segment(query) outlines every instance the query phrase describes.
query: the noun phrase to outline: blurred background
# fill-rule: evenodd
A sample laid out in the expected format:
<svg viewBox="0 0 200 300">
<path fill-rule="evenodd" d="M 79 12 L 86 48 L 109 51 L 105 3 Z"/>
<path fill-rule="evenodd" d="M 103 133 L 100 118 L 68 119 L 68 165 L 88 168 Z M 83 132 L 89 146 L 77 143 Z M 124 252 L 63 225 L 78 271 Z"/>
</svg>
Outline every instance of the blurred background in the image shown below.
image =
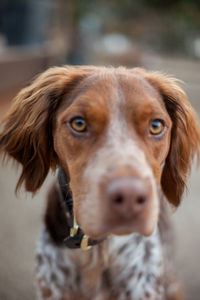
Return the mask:
<svg viewBox="0 0 200 300">
<path fill-rule="evenodd" d="M 148 69 L 159 70 L 177 77 L 184 81 L 184 87 L 194 108 L 200 113 L 200 0 L 106 0 L 14 0 L 0 0 L 0 119 L 4 116 L 10 105 L 12 99 L 21 88 L 29 83 L 35 75 L 53 65 L 71 64 L 124 65 L 129 67 L 142 66 Z M 49 183 L 52 179 L 50 174 L 41 191 L 34 197 L 22 191 L 17 199 L 14 192 L 19 172 L 10 162 L 7 166 L 0 166 L 0 300 L 9 300 L 34 299 L 34 253 L 45 204 L 45 192 Z M 177 268 L 186 291 L 186 300 L 199 300 L 200 290 L 200 261 L 199 257 L 200 249 L 200 219 L 199 215 L 200 207 L 199 195 L 200 191 L 200 173 L 194 169 L 189 184 L 188 192 L 179 210 L 173 213 L 173 219 L 176 230 L 176 258 Z"/>
</svg>

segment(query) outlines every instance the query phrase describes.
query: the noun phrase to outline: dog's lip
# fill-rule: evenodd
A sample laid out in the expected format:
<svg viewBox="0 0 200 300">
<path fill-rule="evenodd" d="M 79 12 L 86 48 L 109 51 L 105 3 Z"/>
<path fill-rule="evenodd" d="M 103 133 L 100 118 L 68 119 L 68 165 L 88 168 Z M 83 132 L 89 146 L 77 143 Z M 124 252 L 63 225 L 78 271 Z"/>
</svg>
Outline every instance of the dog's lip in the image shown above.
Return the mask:
<svg viewBox="0 0 200 300">
<path fill-rule="evenodd" d="M 144 236 L 150 236 L 153 232 L 154 228 L 149 229 L 143 229 L 145 228 L 144 224 L 143 226 L 135 220 L 127 220 L 127 222 L 123 222 L 123 224 L 115 225 L 116 224 L 106 226 L 106 225 L 97 232 L 96 233 L 94 232 L 90 234 L 89 235 L 90 238 L 95 240 L 104 239 L 112 235 L 125 235 L 134 233 L 138 233 Z"/>
<path fill-rule="evenodd" d="M 118 226 L 113 227 L 111 230 L 111 234 L 118 235 L 125 235 L 133 233 L 138 233 L 142 235 L 143 236 L 150 236 L 153 232 L 156 226 L 156 224 L 152 225 L 152 223 L 150 226 L 148 222 L 144 222 L 143 220 L 139 221 L 133 220 L 132 221 L 128 221 L 124 224 L 122 224 Z"/>
<path fill-rule="evenodd" d="M 116 235 L 125 235 L 133 233 L 138 233 L 138 231 L 127 226 L 121 226 L 108 230 L 100 231 L 102 232 L 95 234 L 97 233 L 92 233 L 89 235 L 88 235 L 90 239 L 97 240 L 105 239 L 109 237 L 109 236 Z"/>
</svg>

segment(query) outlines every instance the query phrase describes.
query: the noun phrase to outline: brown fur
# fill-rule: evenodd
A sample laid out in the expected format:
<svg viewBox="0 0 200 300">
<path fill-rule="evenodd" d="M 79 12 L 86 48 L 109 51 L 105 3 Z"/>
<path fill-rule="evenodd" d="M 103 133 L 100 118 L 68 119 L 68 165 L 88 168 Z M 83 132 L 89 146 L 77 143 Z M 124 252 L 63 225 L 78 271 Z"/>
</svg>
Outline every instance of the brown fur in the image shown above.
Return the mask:
<svg viewBox="0 0 200 300">
<path fill-rule="evenodd" d="M 45 214 L 45 222 L 47 230 L 49 231 L 54 242 L 58 245 L 62 245 L 64 238 L 68 235 L 69 235 L 67 220 L 64 211 L 65 211 L 64 204 L 62 206 L 62 202 L 60 198 L 58 190 L 56 185 L 53 185 L 49 191 L 48 194 L 48 199 L 47 208 Z"/>
<path fill-rule="evenodd" d="M 4 152 L 12 157 L 22 164 L 23 168 L 21 176 L 18 183 L 17 190 L 24 181 L 27 192 L 28 191 L 35 192 L 42 184 L 47 175 L 50 168 L 55 169 L 58 162 L 57 157 L 54 151 L 52 136 L 53 124 L 53 119 L 63 97 L 72 90 L 79 81 L 86 76 L 87 73 L 92 70 L 88 67 L 83 68 L 63 67 L 58 68 L 56 67 L 48 70 L 39 76 L 33 83 L 33 84 L 25 88 L 17 95 L 11 108 L 2 123 L 5 124 L 3 131 L 0 135 L 0 148 L 1 152 Z"/>
</svg>

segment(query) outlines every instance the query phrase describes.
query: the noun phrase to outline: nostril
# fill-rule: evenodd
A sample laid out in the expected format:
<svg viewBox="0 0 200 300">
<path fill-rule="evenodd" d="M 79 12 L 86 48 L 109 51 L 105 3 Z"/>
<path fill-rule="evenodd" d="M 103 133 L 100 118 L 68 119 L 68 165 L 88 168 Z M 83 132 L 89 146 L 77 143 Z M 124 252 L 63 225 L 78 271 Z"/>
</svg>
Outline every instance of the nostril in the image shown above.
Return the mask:
<svg viewBox="0 0 200 300">
<path fill-rule="evenodd" d="M 113 202 L 116 204 L 121 204 L 125 201 L 124 200 L 122 195 L 118 195 L 114 200 Z"/>
<path fill-rule="evenodd" d="M 143 205 L 146 201 L 146 197 L 144 196 L 140 196 L 139 198 L 138 196 L 136 203 L 140 205 Z"/>
</svg>

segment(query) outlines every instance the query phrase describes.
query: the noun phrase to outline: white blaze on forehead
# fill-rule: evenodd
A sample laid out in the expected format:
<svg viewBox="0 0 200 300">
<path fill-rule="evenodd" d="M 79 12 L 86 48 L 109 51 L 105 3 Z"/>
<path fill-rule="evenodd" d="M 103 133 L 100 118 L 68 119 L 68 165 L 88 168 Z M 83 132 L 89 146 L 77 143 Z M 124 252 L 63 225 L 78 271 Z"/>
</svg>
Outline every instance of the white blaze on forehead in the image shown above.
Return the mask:
<svg viewBox="0 0 200 300">
<path fill-rule="evenodd" d="M 92 167 L 94 176 L 94 171 L 96 170 L 98 176 L 102 172 L 106 172 L 107 167 L 115 167 L 115 168 L 128 165 L 136 169 L 142 178 L 149 177 L 153 177 L 152 172 L 147 162 L 145 155 L 143 151 L 137 144 L 133 139 L 129 130 L 127 122 L 125 118 L 125 100 L 124 95 L 122 90 L 118 87 L 116 82 L 112 83 L 114 87 L 110 94 L 110 103 L 109 108 L 110 122 L 107 129 L 106 138 L 104 143 L 101 148 L 98 149 L 90 159 L 86 173 L 90 172 L 90 166 Z"/>
</svg>

